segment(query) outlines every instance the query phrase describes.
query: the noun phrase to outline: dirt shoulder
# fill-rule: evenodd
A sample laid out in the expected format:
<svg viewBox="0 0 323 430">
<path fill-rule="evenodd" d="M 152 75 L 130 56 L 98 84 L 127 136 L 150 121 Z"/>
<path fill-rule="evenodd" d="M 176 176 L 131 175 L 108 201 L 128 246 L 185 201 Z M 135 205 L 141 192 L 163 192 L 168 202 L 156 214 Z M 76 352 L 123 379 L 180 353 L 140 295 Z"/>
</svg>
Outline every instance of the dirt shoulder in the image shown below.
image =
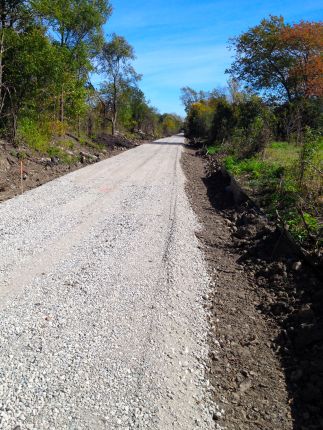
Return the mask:
<svg viewBox="0 0 323 430">
<path fill-rule="evenodd" d="M 207 302 L 212 314 L 210 322 L 210 380 L 214 388 L 215 401 L 221 405 L 225 412 L 224 419 L 215 417 L 216 423 L 229 430 L 290 429 L 322 429 L 320 406 L 323 386 L 320 382 L 322 374 L 322 342 L 318 330 L 320 326 L 320 310 L 312 306 L 314 300 L 310 294 L 320 294 L 318 278 L 291 252 L 286 254 L 283 241 L 277 235 L 276 228 L 248 202 L 238 205 L 230 198 L 225 178 L 213 174 L 206 177 L 206 160 L 196 155 L 194 150 L 186 148 L 182 158 L 182 165 L 187 177 L 187 194 L 203 228 L 198 236 L 203 246 L 214 288 Z M 307 292 L 301 291 L 305 281 L 310 287 Z M 303 330 L 312 336 L 307 343 Z"/>
</svg>

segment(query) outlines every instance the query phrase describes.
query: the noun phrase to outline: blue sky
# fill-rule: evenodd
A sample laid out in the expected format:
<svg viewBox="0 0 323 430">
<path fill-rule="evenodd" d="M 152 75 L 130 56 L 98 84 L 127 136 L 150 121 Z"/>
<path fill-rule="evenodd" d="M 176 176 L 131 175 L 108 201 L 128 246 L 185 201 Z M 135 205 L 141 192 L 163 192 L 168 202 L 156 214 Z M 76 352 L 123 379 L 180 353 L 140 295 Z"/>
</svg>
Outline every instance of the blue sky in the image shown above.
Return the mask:
<svg viewBox="0 0 323 430">
<path fill-rule="evenodd" d="M 157 107 L 160 112 L 169 112 L 184 113 L 179 97 L 181 87 L 188 85 L 196 89 L 208 90 L 217 87 L 224 86 L 228 78 L 224 71 L 230 64 L 232 54 L 227 48 L 229 38 L 239 34 L 251 26 L 258 24 L 261 19 L 271 14 L 284 16 L 286 21 L 293 22 L 301 20 L 321 20 L 323 16 L 322 9 L 322 2 L 317 0 L 226 0 L 198 0 L 165 0 L 111 0 L 114 9 L 113 14 L 105 28 L 106 34 L 114 32 L 125 37 L 134 46 L 137 58 L 135 64 L 136 71 L 144 75 L 140 86 L 153 106 Z"/>
</svg>

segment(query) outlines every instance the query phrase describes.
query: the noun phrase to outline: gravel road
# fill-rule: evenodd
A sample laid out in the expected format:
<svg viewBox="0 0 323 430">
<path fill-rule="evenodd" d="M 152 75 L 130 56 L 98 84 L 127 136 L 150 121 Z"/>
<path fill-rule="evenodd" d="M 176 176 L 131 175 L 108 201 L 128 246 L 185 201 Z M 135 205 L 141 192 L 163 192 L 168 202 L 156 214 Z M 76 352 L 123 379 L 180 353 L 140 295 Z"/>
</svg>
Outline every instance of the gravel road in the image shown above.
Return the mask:
<svg viewBox="0 0 323 430">
<path fill-rule="evenodd" d="M 207 315 L 202 298 L 208 293 L 209 282 L 201 253 L 194 232 L 199 228 L 184 191 L 185 178 L 180 166 L 183 137 L 177 136 L 135 148 L 115 157 L 84 168 L 48 183 L 0 205 L 0 426 L 1 430 L 84 429 L 163 429 L 215 429 L 214 416 L 221 413 L 210 400 L 209 385 L 205 375 L 205 361 L 207 357 Z"/>
</svg>

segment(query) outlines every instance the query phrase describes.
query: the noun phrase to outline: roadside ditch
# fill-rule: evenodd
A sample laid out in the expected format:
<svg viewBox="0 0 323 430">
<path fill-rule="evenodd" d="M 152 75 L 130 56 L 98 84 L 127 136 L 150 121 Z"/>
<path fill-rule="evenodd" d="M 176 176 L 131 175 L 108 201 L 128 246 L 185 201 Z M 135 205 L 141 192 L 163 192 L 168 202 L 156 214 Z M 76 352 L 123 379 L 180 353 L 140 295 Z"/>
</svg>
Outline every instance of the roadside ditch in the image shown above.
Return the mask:
<svg viewBox="0 0 323 430">
<path fill-rule="evenodd" d="M 225 173 L 214 165 L 211 158 L 199 156 L 194 149 L 186 148 L 182 158 L 182 165 L 187 178 L 186 190 L 194 210 L 202 226 L 202 230 L 197 233 L 204 251 L 213 285 L 205 304 L 210 310 L 210 337 L 209 377 L 213 387 L 215 400 L 226 411 L 223 418 L 215 417 L 215 427 L 236 430 L 276 429 L 283 430 L 318 430 L 323 428 L 323 285 L 319 274 L 301 258 L 298 252 L 284 236 L 279 228 L 268 219 Z"/>
</svg>

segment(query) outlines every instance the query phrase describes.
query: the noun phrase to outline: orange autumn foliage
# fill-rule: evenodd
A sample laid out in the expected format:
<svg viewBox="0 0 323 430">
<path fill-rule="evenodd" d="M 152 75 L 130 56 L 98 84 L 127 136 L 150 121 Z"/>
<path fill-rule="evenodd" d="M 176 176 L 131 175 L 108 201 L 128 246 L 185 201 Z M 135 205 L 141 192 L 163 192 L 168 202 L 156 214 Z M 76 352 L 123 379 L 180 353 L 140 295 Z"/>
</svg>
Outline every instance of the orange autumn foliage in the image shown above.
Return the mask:
<svg viewBox="0 0 323 430">
<path fill-rule="evenodd" d="M 323 22 L 315 22 L 301 21 L 300 23 L 285 27 L 281 32 L 280 36 L 282 41 L 294 59 L 294 64 L 290 71 L 290 75 L 295 81 L 300 92 L 306 97 L 310 97 L 314 96 L 319 97 L 323 96 Z"/>
<path fill-rule="evenodd" d="M 290 77 L 294 80 L 298 90 L 305 97 L 323 97 L 323 22 L 310 22 L 302 21 L 292 26 L 287 26 L 281 30 L 280 39 L 293 58 L 294 63 L 290 70 Z"/>
</svg>

